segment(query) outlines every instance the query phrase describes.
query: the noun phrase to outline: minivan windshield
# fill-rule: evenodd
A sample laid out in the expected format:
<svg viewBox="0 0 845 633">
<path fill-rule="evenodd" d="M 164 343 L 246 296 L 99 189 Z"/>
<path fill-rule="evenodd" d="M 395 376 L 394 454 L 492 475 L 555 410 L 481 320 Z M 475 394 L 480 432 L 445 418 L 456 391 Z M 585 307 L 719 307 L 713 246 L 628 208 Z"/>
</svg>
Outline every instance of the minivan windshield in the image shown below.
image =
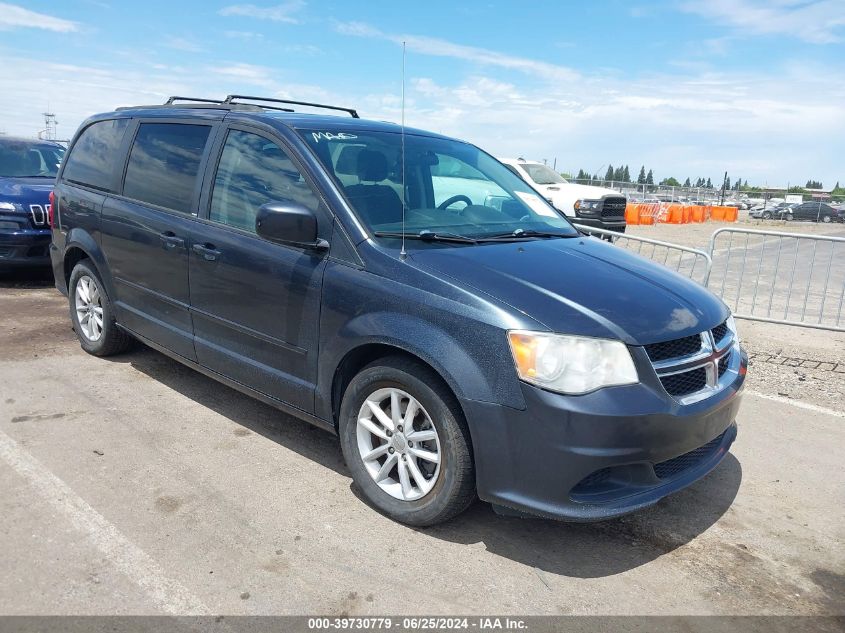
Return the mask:
<svg viewBox="0 0 845 633">
<path fill-rule="evenodd" d="M 561 184 L 566 184 L 567 182 L 562 176 L 552 169 L 545 165 L 530 163 L 524 163 L 520 165 L 526 171 L 533 182 L 540 185 Z"/>
<path fill-rule="evenodd" d="M 61 146 L 13 140 L 0 140 L 0 177 L 12 178 L 17 177 L 34 177 L 55 178 L 65 151 Z"/>
<path fill-rule="evenodd" d="M 486 238 L 574 237 L 578 234 L 571 224 L 532 188 L 493 157 L 470 144 L 450 139 L 407 133 L 404 138 L 404 170 L 402 134 L 395 132 L 320 130 L 306 129 L 299 132 L 341 188 L 362 223 L 377 236 L 390 236 L 402 231 L 403 198 L 406 206 L 404 230 L 406 235 L 428 238 L 440 237 L 455 243 L 471 244 Z"/>
</svg>

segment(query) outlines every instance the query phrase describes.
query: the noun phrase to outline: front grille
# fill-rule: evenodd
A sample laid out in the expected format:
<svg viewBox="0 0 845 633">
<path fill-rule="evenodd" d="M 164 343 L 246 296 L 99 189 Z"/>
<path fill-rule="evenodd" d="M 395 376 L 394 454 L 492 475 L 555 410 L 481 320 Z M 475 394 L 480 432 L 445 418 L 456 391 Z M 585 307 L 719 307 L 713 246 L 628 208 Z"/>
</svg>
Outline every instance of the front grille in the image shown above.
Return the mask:
<svg viewBox="0 0 845 633">
<path fill-rule="evenodd" d="M 660 380 L 665 390 L 672 396 L 684 396 L 701 390 L 707 385 L 706 374 L 706 370 L 703 366 L 689 371 L 662 376 L 661 375 Z"/>
<path fill-rule="evenodd" d="M 731 353 L 730 355 L 730 351 L 729 353 L 724 355 L 719 361 L 718 366 L 718 374 L 719 378 L 721 378 L 729 366 Z"/>
<path fill-rule="evenodd" d="M 712 329 L 713 340 L 718 343 L 725 337 L 728 332 L 727 322 L 725 322 Z"/>
<path fill-rule="evenodd" d="M 657 362 L 673 358 L 677 358 L 691 355 L 701 351 L 701 336 L 697 334 L 691 336 L 664 342 L 651 344 L 644 346 L 649 357 L 652 362 Z"/>
<path fill-rule="evenodd" d="M 30 204 L 30 213 L 33 225 L 38 228 L 46 226 L 48 223 L 48 212 L 42 205 L 36 204 Z"/>
<path fill-rule="evenodd" d="M 602 205 L 601 214 L 601 218 L 624 218 L 626 209 L 627 201 L 624 197 L 612 197 L 610 198 L 605 198 Z"/>
<path fill-rule="evenodd" d="M 689 452 L 666 461 L 655 464 L 654 468 L 656 476 L 661 479 L 668 479 L 673 477 L 704 462 L 720 446 L 727 430 L 720 435 L 704 445 Z"/>
</svg>

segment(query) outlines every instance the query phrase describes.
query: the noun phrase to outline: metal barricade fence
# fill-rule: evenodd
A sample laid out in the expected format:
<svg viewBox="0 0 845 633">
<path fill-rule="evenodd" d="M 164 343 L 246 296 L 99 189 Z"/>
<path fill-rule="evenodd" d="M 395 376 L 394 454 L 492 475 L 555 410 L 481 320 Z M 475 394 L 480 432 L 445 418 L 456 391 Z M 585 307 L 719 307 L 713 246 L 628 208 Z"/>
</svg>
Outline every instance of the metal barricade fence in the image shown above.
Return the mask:
<svg viewBox="0 0 845 633">
<path fill-rule="evenodd" d="M 705 251 L 659 240 L 576 224 L 580 230 L 594 235 L 607 237 L 616 245 L 648 258 L 696 281 L 705 286 L 710 270 L 711 264 L 711 256 Z"/>
<path fill-rule="evenodd" d="M 738 318 L 810 327 L 836 331 L 845 331 L 845 320 L 843 316 L 843 301 L 845 297 L 845 238 L 829 236 L 734 228 L 721 228 L 714 232 L 710 244 L 711 268 L 703 283 L 727 303 Z"/>
</svg>

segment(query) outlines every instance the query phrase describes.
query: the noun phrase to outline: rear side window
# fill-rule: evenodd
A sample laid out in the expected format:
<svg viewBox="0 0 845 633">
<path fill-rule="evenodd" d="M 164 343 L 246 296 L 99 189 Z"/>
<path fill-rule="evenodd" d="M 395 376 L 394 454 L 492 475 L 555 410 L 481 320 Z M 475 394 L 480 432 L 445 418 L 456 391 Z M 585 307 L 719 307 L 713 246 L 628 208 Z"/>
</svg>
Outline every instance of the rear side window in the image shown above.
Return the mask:
<svg viewBox="0 0 845 633">
<path fill-rule="evenodd" d="M 190 213 L 201 160 L 211 128 L 205 125 L 141 123 L 128 159 L 123 194 L 128 197 L 183 213 Z"/>
<path fill-rule="evenodd" d="M 66 159 L 66 163 L 62 176 L 64 180 L 106 191 L 112 189 L 114 167 L 118 160 L 118 152 L 128 122 L 127 118 L 97 122 L 86 128 L 74 145 L 70 154 Z"/>
</svg>

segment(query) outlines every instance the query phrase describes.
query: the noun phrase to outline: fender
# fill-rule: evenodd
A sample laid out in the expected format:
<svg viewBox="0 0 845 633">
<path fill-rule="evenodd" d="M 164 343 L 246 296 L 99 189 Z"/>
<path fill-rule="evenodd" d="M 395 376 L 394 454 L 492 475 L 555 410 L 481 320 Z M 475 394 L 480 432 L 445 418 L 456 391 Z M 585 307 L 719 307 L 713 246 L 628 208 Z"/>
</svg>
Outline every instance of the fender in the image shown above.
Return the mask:
<svg viewBox="0 0 845 633">
<path fill-rule="evenodd" d="M 103 252 L 99 245 L 91 234 L 83 228 L 75 227 L 70 230 L 65 239 L 65 245 L 62 255 L 63 262 L 69 250 L 76 248 L 81 249 L 92 261 L 96 267 L 105 286 L 109 297 L 112 301 L 116 300 L 116 290 L 107 261 Z M 68 275 L 72 272 L 68 270 L 64 273 Z"/>
<path fill-rule="evenodd" d="M 412 315 L 393 312 L 371 312 L 355 316 L 321 344 L 321 349 L 315 406 L 317 415 L 332 420 L 332 387 L 335 371 L 347 354 L 368 344 L 381 344 L 391 346 L 417 357 L 432 367 L 446 382 L 458 398 L 497 403 L 520 409 L 525 409 L 525 403 L 513 368 L 513 364 L 503 332 L 501 349 L 495 350 L 488 337 L 486 346 L 473 347 L 473 356 L 445 330 L 431 322 Z M 399 339 L 395 333 L 402 333 Z"/>
</svg>

